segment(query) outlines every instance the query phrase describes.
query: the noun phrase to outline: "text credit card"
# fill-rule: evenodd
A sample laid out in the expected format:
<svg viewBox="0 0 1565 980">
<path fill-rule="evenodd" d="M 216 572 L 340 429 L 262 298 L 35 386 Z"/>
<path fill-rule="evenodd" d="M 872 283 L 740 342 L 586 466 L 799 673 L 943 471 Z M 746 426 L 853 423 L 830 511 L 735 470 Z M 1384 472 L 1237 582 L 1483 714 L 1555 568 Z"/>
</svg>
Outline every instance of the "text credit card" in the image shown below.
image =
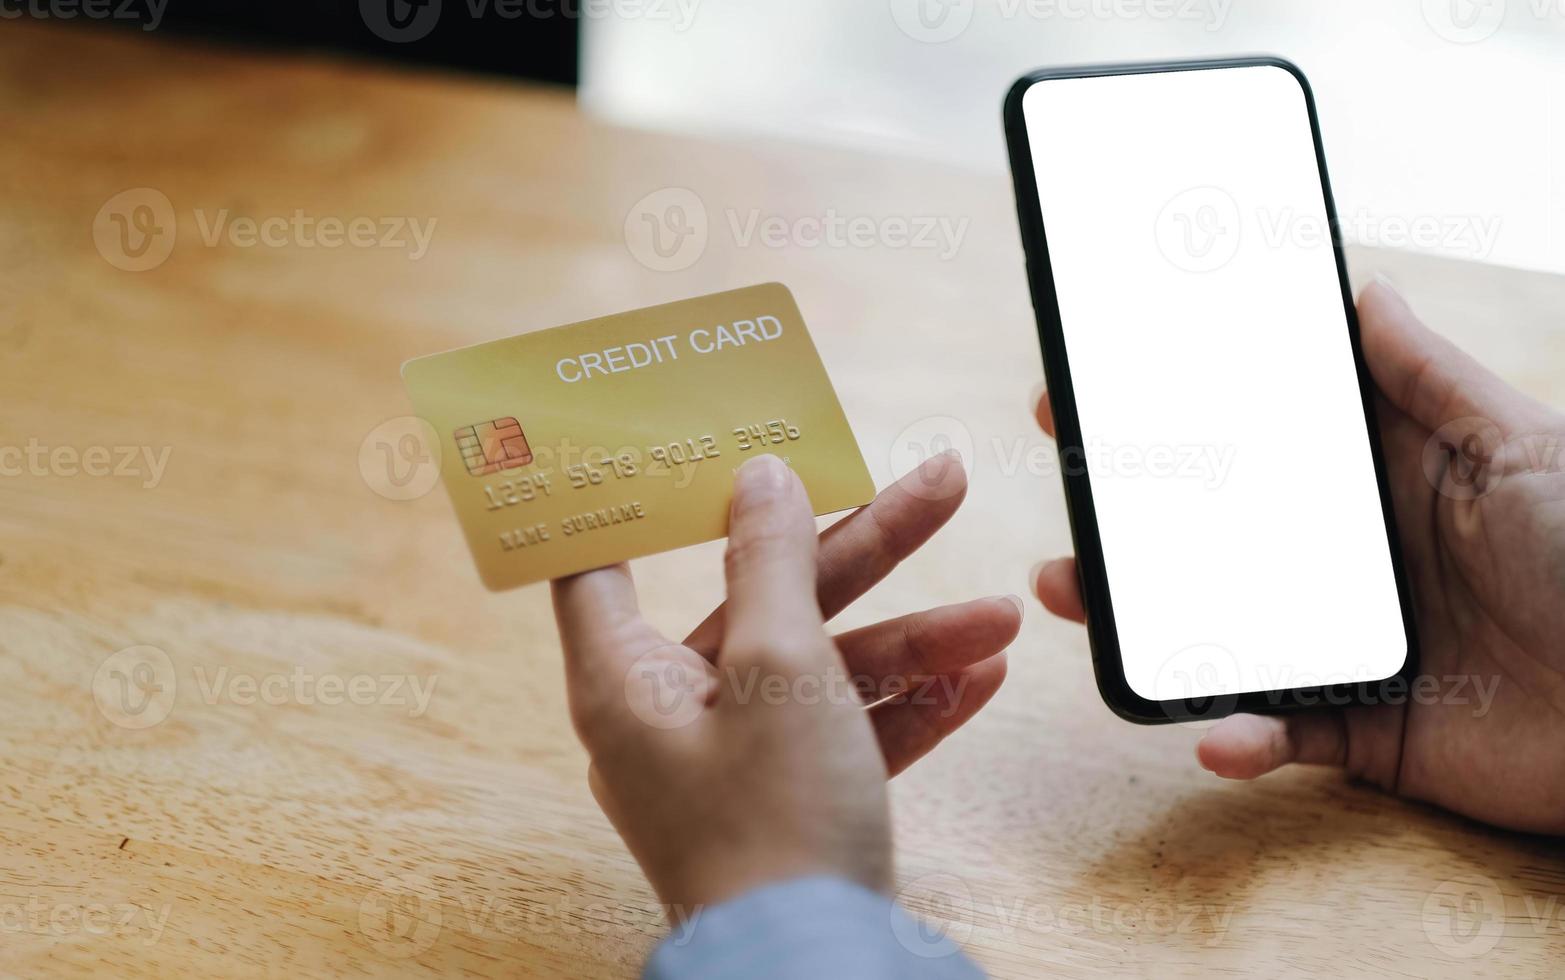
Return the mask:
<svg viewBox="0 0 1565 980">
<path fill-rule="evenodd" d="M 817 515 L 866 504 L 874 495 L 873 480 L 788 288 L 774 282 L 610 316 L 415 359 L 404 365 L 403 376 L 418 415 L 431 424 L 441 440 L 441 472 L 484 584 L 497 590 L 562 576 L 726 536 L 734 472 L 744 461 L 762 452 L 780 456 L 800 476 Z"/>
</svg>

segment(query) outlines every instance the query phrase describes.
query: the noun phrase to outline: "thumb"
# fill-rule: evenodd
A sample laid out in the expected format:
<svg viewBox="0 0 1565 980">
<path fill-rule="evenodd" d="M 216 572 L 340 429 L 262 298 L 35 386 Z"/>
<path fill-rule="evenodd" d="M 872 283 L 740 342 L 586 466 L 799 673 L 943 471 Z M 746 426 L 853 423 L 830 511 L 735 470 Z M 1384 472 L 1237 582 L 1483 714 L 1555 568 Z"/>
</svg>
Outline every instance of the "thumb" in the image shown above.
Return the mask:
<svg viewBox="0 0 1565 980">
<path fill-rule="evenodd" d="M 730 512 L 730 528 L 725 563 L 728 598 L 723 651 L 739 656 L 751 656 L 777 650 L 801 650 L 818 645 L 823 623 L 816 595 L 816 557 L 817 539 L 810 503 L 801 481 L 778 457 L 767 454 L 749 460 L 738 470 Z"/>
<path fill-rule="evenodd" d="M 1348 733 L 1342 712 L 1334 711 L 1308 712 L 1285 716 L 1234 715 L 1223 719 L 1204 735 L 1197 748 L 1198 759 L 1204 768 L 1224 778 L 1252 779 L 1292 763 L 1342 766 L 1346 763 Z"/>
<path fill-rule="evenodd" d="M 1505 432 L 1524 431 L 1532 421 L 1537 406 L 1451 342 L 1422 323 L 1404 298 L 1384 278 L 1379 278 L 1362 291 L 1358 305 L 1361 337 L 1366 363 L 1379 389 L 1394 406 L 1429 431 L 1435 430 L 1457 419 L 1479 417 L 1495 423 Z"/>
</svg>

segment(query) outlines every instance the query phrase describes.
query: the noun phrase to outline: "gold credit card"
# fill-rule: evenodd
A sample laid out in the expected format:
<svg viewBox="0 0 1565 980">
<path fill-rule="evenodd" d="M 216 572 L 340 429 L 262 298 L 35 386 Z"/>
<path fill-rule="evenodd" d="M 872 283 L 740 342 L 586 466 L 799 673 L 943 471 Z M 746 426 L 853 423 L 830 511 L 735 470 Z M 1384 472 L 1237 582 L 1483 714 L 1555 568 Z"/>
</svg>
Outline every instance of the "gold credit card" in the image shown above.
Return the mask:
<svg viewBox="0 0 1565 980">
<path fill-rule="evenodd" d="M 442 475 L 485 586 L 497 590 L 558 577 L 725 536 L 735 470 L 746 460 L 763 452 L 780 456 L 801 478 L 817 515 L 859 506 L 873 498 L 875 488 L 830 381 L 788 288 L 773 282 L 554 328 L 417 359 L 405 363 L 402 373 L 418 415 L 431 424 L 440 439 Z"/>
</svg>

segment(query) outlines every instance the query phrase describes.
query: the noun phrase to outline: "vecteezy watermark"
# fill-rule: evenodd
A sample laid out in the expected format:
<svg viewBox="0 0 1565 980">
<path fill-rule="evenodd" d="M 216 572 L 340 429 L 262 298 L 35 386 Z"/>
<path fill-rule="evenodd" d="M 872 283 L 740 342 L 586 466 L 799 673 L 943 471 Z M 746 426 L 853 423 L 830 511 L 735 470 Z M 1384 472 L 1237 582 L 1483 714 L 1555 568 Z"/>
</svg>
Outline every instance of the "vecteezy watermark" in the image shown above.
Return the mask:
<svg viewBox="0 0 1565 980">
<path fill-rule="evenodd" d="M 1221 31 L 1226 24 L 1234 0 L 998 0 L 984 8 L 986 15 L 1008 22 L 1026 18 L 1041 22 L 1078 22 L 1149 21 L 1200 25 L 1208 32 Z M 975 14 L 975 0 L 889 0 L 891 16 L 899 29 L 915 41 L 933 44 L 944 43 L 963 35 L 972 24 Z"/>
<path fill-rule="evenodd" d="M 505 902 L 489 895 L 456 894 L 444 901 L 428 877 L 401 873 L 388 878 L 361 899 L 358 917 L 359 931 L 376 951 L 390 959 L 409 959 L 431 948 L 447 928 L 472 937 L 495 935 L 516 939 L 534 939 L 542 935 L 601 937 L 615 935 L 640 936 L 648 940 L 664 935 L 670 922 L 674 928 L 667 941 L 679 947 L 690 943 L 704 910 L 701 906 L 661 905 L 654 903 L 581 903 L 552 896 L 538 901 Z"/>
<path fill-rule="evenodd" d="M 894 438 L 890 446 L 889 463 L 894 481 L 901 483 L 909 474 L 918 473 L 918 478 L 907 485 L 915 495 L 927 500 L 944 499 L 966 486 L 950 479 L 945 466 L 962 467 L 969 482 L 972 476 L 972 464 L 976 457 L 972 433 L 961 420 L 950 416 L 929 416 L 909 424 Z M 934 460 L 945 461 L 927 466 Z"/>
<path fill-rule="evenodd" d="M 1036 475 L 1046 475 L 1047 469 L 1035 471 L 1037 461 L 1059 459 L 1061 472 L 1067 476 L 1086 475 L 1103 479 L 1123 478 L 1132 479 L 1143 478 L 1200 482 L 1205 489 L 1215 490 L 1225 483 L 1237 459 L 1237 447 L 1233 445 L 1172 444 L 1114 444 L 1092 439 L 1079 447 L 1066 447 L 1054 454 L 1036 454 L 1033 449 L 1023 450 L 1029 443 L 1024 439 L 1015 439 L 1002 456 L 998 444 L 995 451 L 1001 456 L 1001 472 L 1011 476 L 1023 468 Z"/>
<path fill-rule="evenodd" d="M 315 215 L 300 207 L 287 214 L 235 215 L 229 208 L 195 208 L 190 212 L 201 242 L 207 247 L 328 249 L 349 248 L 403 250 L 412 262 L 426 255 L 438 222 L 436 217 Z M 170 257 L 178 237 L 178 216 L 170 198 L 154 188 L 141 187 L 120 192 L 106 201 L 95 216 L 92 228 L 95 246 L 104 259 L 120 270 L 138 272 L 156 268 Z"/>
<path fill-rule="evenodd" d="M 709 690 L 712 685 L 711 668 L 695 663 L 692 651 L 678 644 L 665 644 L 639 656 L 627 669 L 624 685 L 625 699 L 633 714 L 650 727 L 661 730 L 671 730 L 685 727 L 697 720 L 706 708 Z"/>
<path fill-rule="evenodd" d="M 993 437 L 986 443 L 977 443 L 966 423 L 955 417 L 939 415 L 921 418 L 904 427 L 892 440 L 889 451 L 890 468 L 897 481 L 916 471 L 925 478 L 914 483 L 912 491 L 930 499 L 956 492 L 961 485 L 944 479 L 941 469 L 921 468 L 926 461 L 951 452 L 972 477 L 980 461 L 988 463 L 1003 477 L 1091 476 L 1096 479 L 1150 479 L 1198 482 L 1208 491 L 1223 487 L 1240 459 L 1236 445 L 1137 443 L 1110 443 L 1097 439 L 1086 440 L 1083 445 L 1058 447 L 1031 436 Z"/>
<path fill-rule="evenodd" d="M 410 718 L 420 718 L 427 712 L 438 682 L 437 675 L 316 673 L 296 664 L 291 670 L 256 674 L 218 666 L 195 665 L 189 675 L 200 700 L 207 705 L 264 706 L 390 706 L 404 708 Z M 133 730 L 149 729 L 167 719 L 175 708 L 180 676 L 167 652 L 153 646 L 139 645 L 118 650 L 102 661 L 92 680 L 92 693 L 100 713 L 115 726 Z"/>
<path fill-rule="evenodd" d="M 1497 425 L 1485 418 L 1467 417 L 1450 421 L 1433 432 L 1426 442 L 1421 458 L 1422 469 L 1428 482 L 1441 494 L 1452 499 L 1468 501 L 1483 497 L 1497 489 L 1503 476 L 1503 468 L 1498 461 L 1504 447 L 1504 439 Z"/>
<path fill-rule="evenodd" d="M 1306 249 L 1329 246 L 1333 242 L 1332 229 L 1325 213 L 1303 213 L 1291 208 L 1243 208 L 1230 192 L 1216 186 L 1200 186 L 1182 191 L 1167 202 L 1154 222 L 1153 236 L 1160 253 L 1175 267 L 1190 273 L 1208 273 L 1224 268 L 1239 255 L 1247 235 L 1267 249 L 1295 248 Z M 1379 215 L 1362 208 L 1339 216 L 1338 230 L 1344 240 L 1368 246 L 1438 252 L 1481 261 L 1493 253 L 1503 226 L 1499 215 Z"/>
<path fill-rule="evenodd" d="M 10 20 L 25 17 L 35 19 L 66 20 L 84 19 L 104 21 L 109 20 L 141 24 L 141 29 L 147 33 L 159 28 L 169 0 L 0 0 L 0 19 Z"/>
<path fill-rule="evenodd" d="M 1552 21 L 1565 24 L 1565 0 L 1421 0 L 1421 12 L 1427 25 L 1443 39 L 1458 44 L 1474 44 L 1489 39 L 1504 27 L 1509 15 L 1518 19 L 1529 18 L 1535 22 Z"/>
<path fill-rule="evenodd" d="M 443 442 L 430 424 L 418 416 L 402 416 L 385 421 L 369 432 L 361 443 L 358 456 L 360 474 L 368 487 L 380 496 L 397 502 L 421 498 L 433 489 L 440 477 Z"/>
<path fill-rule="evenodd" d="M 119 650 L 104 660 L 95 673 L 92 683 L 92 693 L 100 713 L 113 724 L 124 729 L 138 730 L 153 727 L 166 719 L 173 709 L 177 691 L 177 680 L 173 664 L 165 652 L 154 646 L 138 645 Z"/>
<path fill-rule="evenodd" d="M 1433 31 L 1445 40 L 1461 44 L 1470 44 L 1484 40 L 1498 31 L 1504 22 L 1507 4 L 1506 0 L 1421 0 L 1421 11 L 1425 21 Z"/>
<path fill-rule="evenodd" d="M 793 217 L 769 214 L 753 208 L 743 212 L 730 208 L 725 212 L 730 233 L 736 245 L 743 248 L 755 243 L 770 249 L 795 248 L 865 249 L 881 247 L 893 250 L 933 250 L 942 261 L 953 259 L 960 249 L 968 231 L 970 219 L 931 215 L 842 215 L 832 208 L 826 208 L 822 214 Z"/>
<path fill-rule="evenodd" d="M 112 265 L 124 271 L 135 272 L 146 271 L 160 266 L 171 254 L 177 237 L 176 218 L 173 206 L 167 196 L 153 188 L 142 187 L 122 191 L 105 202 L 96 214 L 92 227 L 94 243 L 101 256 Z"/>
<path fill-rule="evenodd" d="M 191 671 L 202 701 L 209 705 L 230 704 L 245 707 L 258 705 L 275 706 L 291 705 L 336 707 L 344 705 L 359 706 L 392 706 L 405 708 L 408 718 L 420 718 L 427 712 L 439 680 L 438 675 L 314 673 L 297 664 L 290 671 L 255 674 L 233 670 L 225 665 L 211 669 L 198 664 Z"/>
<path fill-rule="evenodd" d="M 955 874 L 938 872 L 920 876 L 899 889 L 889 913 L 892 934 L 902 947 L 922 959 L 939 959 L 955 955 L 969 939 L 979 912 L 971 888 L 965 879 Z"/>
<path fill-rule="evenodd" d="M 1552 473 L 1565 469 L 1565 440 L 1553 433 L 1525 434 L 1506 439 L 1497 424 L 1482 417 L 1465 417 L 1452 420 L 1436 429 L 1426 442 L 1421 458 L 1422 470 L 1427 480 L 1442 496 L 1459 501 L 1477 500 L 1497 490 L 1508 472 Z"/>
<path fill-rule="evenodd" d="M 1155 220 L 1154 233 L 1158 248 L 1168 261 L 1184 271 L 1198 273 L 1210 272 L 1225 266 L 1238 252 L 1243 233 L 1239 205 L 1230 193 L 1218 187 L 1202 186 L 1183 191 L 1168 202 Z"/>
<path fill-rule="evenodd" d="M 1441 951 L 1456 958 L 1466 959 L 1484 955 L 1492 951 L 1504 935 L 1506 919 L 1506 897 L 1494 881 L 1483 875 L 1469 874 L 1444 881 L 1429 893 L 1422 907 L 1422 923 L 1426 937 Z"/>
<path fill-rule="evenodd" d="M 675 32 L 684 32 L 692 25 L 700 0 L 462 0 L 458 3 L 447 0 L 359 0 L 360 15 L 367 28 L 380 39 L 394 43 L 416 42 L 428 36 L 440 22 L 446 9 L 454 11 L 453 16 L 466 16 L 476 21 L 485 19 L 538 21 L 555 19 L 588 20 L 623 19 L 669 24 Z"/>
<path fill-rule="evenodd" d="M 1493 252 L 1501 232 L 1502 220 L 1499 215 L 1377 215 L 1362 208 L 1339 216 L 1339 227 L 1344 240 L 1366 246 L 1395 249 L 1415 249 L 1444 252 L 1475 260 L 1484 260 Z M 1286 209 L 1258 209 L 1257 222 L 1264 244 L 1273 248 L 1289 245 L 1308 248 L 1331 242 L 1330 226 L 1322 215 L 1302 214 Z"/>
<path fill-rule="evenodd" d="M 747 208 L 724 208 L 722 225 L 737 248 L 864 249 L 876 248 L 931 252 L 944 262 L 955 257 L 965 240 L 971 219 L 937 215 L 849 215 L 829 207 L 817 214 L 785 215 Z M 693 266 L 705 253 L 712 231 L 705 201 L 689 188 L 663 188 L 647 194 L 630 207 L 624 223 L 624 238 L 631 255 L 646 268 L 662 272 L 679 271 Z"/>
<path fill-rule="evenodd" d="M 630 665 L 625 678 L 625 699 L 632 712 L 647 725 L 662 730 L 685 727 L 698 719 L 711 699 L 726 688 L 727 697 L 739 704 L 756 703 L 772 706 L 787 704 L 839 704 L 862 706 L 895 699 L 899 702 L 935 708 L 943 718 L 958 708 L 969 679 L 966 675 L 854 675 L 837 666 L 820 673 L 805 672 L 789 676 L 769 672 L 761 668 L 705 664 L 692 650 L 671 644 L 644 654 Z"/>
<path fill-rule="evenodd" d="M 143 489 L 155 489 L 163 478 L 172 450 L 172 446 L 95 445 L 83 447 L 64 445 L 51 447 L 42 443 L 36 438 L 30 438 L 24 446 L 0 446 L 0 478 L 33 477 L 54 477 L 67 478 L 79 476 L 118 479 L 139 479 Z"/>
<path fill-rule="evenodd" d="M 974 0 L 889 0 L 890 13 L 898 28 L 913 40 L 932 44 L 943 43 L 961 36 L 971 24 L 974 14 Z"/>
<path fill-rule="evenodd" d="M 1163 661 L 1154 677 L 1152 700 L 1171 705 L 1181 721 L 1198 728 L 1210 726 L 1233 712 L 1243 687 L 1243 677 L 1237 657 L 1226 647 L 1213 643 L 1197 643 L 1178 649 Z"/>
<path fill-rule="evenodd" d="M 705 252 L 708 240 L 708 217 L 704 202 L 695 192 L 687 188 L 665 188 L 649 193 L 634 204 L 627 213 L 623 229 L 625 242 L 632 256 L 648 269 L 660 272 L 680 271 L 694 265 Z"/>
<path fill-rule="evenodd" d="M 1235 908 L 1216 904 L 1172 902 L 1153 896 L 1128 901 L 1096 895 L 1077 901 L 1039 902 L 1029 895 L 993 895 L 956 874 L 934 873 L 921 876 L 901 887 L 889 912 L 891 935 L 914 956 L 931 959 L 953 956 L 977 931 L 1010 939 L 1059 935 L 1205 937 L 1205 946 L 1216 947 L 1226 939 Z"/>
<path fill-rule="evenodd" d="M 1173 652 L 1162 662 L 1146 695 L 1154 701 L 1169 703 L 1181 720 L 1203 728 L 1234 712 L 1241 694 L 1261 693 L 1269 704 L 1279 708 L 1287 695 L 1291 703 L 1303 707 L 1342 707 L 1383 704 L 1471 708 L 1472 718 L 1486 718 L 1494 704 L 1502 678 L 1498 675 L 1462 674 L 1425 674 L 1385 677 L 1385 670 L 1363 666 L 1320 672 L 1301 669 L 1295 664 L 1260 661 L 1241 666 L 1240 658 L 1230 649 L 1218 643 L 1197 643 Z"/>
<path fill-rule="evenodd" d="M 1260 665 L 1255 666 L 1256 686 L 1268 692 L 1293 690 L 1295 703 L 1305 707 L 1343 707 L 1380 704 L 1470 707 L 1474 718 L 1486 717 L 1492 708 L 1501 680 L 1500 675 L 1458 674 L 1420 674 L 1410 677 L 1375 678 L 1382 672 L 1365 667 L 1322 673 L 1303 671 L 1292 665 Z"/>
<path fill-rule="evenodd" d="M 433 946 L 441 932 L 443 917 L 437 892 L 428 880 L 414 875 L 391 876 L 365 895 L 359 906 L 358 920 L 360 932 L 377 952 L 391 959 L 404 959 L 416 956 Z"/>
<path fill-rule="evenodd" d="M 172 910 L 172 905 L 147 906 L 131 902 L 67 901 L 52 892 L 49 896 L 30 894 L 25 901 L 0 900 L 0 933 L 12 933 L 59 939 L 81 935 L 139 941 L 144 947 L 151 947 L 161 939 Z"/>
<path fill-rule="evenodd" d="M 1527 938 L 1532 946 L 1537 939 L 1565 937 L 1565 899 L 1556 894 L 1521 893 L 1519 905 L 1495 880 L 1481 873 L 1472 872 L 1455 876 L 1440 883 L 1430 891 L 1422 904 L 1421 917 L 1425 935 L 1438 950 L 1454 959 L 1471 959 L 1487 955 L 1507 936 Z"/>
<path fill-rule="evenodd" d="M 317 216 L 297 207 L 290 215 L 233 216 L 227 207 L 213 211 L 197 208 L 193 213 L 203 244 L 215 248 L 224 243 L 237 248 L 273 248 L 334 249 L 342 247 L 406 250 L 410 261 L 417 261 L 427 253 L 438 219 L 403 216 Z"/>
</svg>

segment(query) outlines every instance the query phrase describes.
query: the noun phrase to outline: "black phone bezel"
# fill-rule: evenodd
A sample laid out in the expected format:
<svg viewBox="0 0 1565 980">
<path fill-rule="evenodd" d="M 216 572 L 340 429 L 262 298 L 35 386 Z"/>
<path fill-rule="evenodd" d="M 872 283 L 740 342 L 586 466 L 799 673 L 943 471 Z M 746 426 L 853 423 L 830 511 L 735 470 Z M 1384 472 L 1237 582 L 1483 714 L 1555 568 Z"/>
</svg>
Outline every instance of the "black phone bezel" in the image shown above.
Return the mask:
<svg viewBox="0 0 1565 980">
<path fill-rule="evenodd" d="M 1357 316 L 1342 250 L 1340 227 L 1330 184 L 1313 91 L 1303 72 L 1289 60 L 1267 54 L 1243 57 L 1073 66 L 1036 70 L 1016 80 L 1005 99 L 1003 117 L 1031 295 L 1042 352 L 1065 493 L 1098 689 L 1106 704 L 1120 717 L 1143 725 L 1214 719 L 1234 712 L 1274 713 L 1319 707 L 1375 703 L 1406 696 L 1408 679 L 1417 669 L 1419 646 L 1411 595 L 1398 536 L 1374 401 L 1375 389 L 1363 355 Z M 1300 85 L 1306 102 L 1323 196 L 1395 577 L 1407 645 L 1403 663 L 1396 672 L 1381 680 L 1156 702 L 1137 695 L 1126 680 L 1088 473 L 1067 465 L 1067 454 L 1081 451 L 1082 441 L 1033 163 L 1033 153 L 1022 110 L 1024 94 L 1035 84 L 1061 79 L 1270 66 L 1286 70 Z"/>
</svg>

